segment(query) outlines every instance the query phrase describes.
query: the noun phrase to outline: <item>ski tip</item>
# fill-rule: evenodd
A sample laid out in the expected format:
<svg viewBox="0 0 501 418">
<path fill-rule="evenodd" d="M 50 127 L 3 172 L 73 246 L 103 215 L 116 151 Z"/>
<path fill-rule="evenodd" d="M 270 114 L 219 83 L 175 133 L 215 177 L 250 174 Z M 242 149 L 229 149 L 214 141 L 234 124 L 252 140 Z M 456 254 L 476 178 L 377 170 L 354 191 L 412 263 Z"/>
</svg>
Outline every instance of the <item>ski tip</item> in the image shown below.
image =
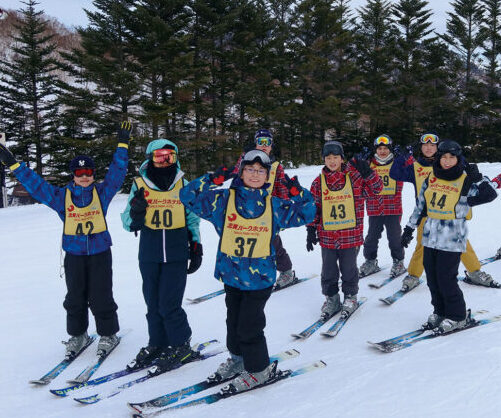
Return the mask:
<svg viewBox="0 0 501 418">
<path fill-rule="evenodd" d="M 391 304 L 387 299 L 383 298 L 380 298 L 378 299 L 386 305 L 391 305 Z"/>
<path fill-rule="evenodd" d="M 299 334 L 291 334 L 292 337 L 298 340 L 304 340 L 305 338 L 305 337 Z"/>
<path fill-rule="evenodd" d="M 49 382 L 42 380 L 30 380 L 29 383 L 36 386 L 44 386 L 48 384 Z"/>
<path fill-rule="evenodd" d="M 73 398 L 73 400 L 81 404 L 85 404 L 84 405 L 97 403 L 100 399 L 98 396 L 99 395 L 95 395 L 91 396 L 83 398 Z"/>
<path fill-rule="evenodd" d="M 328 332 L 322 332 L 319 334 L 325 337 L 331 338 L 335 336 L 333 335 Z"/>
<path fill-rule="evenodd" d="M 142 412 L 141 408 L 140 410 L 138 404 L 128 402 L 127 405 L 133 412 L 135 414 L 141 414 Z"/>
<path fill-rule="evenodd" d="M 60 397 L 66 397 L 67 395 L 66 391 L 57 389 L 51 389 L 48 391 L 54 395 Z"/>
<path fill-rule="evenodd" d="M 139 413 L 135 413 L 131 416 L 134 418 L 144 418 L 142 417 L 144 416 Z"/>
<path fill-rule="evenodd" d="M 372 283 L 368 285 L 370 288 L 374 289 L 378 289 L 382 286 L 374 284 L 372 284 Z"/>
</svg>

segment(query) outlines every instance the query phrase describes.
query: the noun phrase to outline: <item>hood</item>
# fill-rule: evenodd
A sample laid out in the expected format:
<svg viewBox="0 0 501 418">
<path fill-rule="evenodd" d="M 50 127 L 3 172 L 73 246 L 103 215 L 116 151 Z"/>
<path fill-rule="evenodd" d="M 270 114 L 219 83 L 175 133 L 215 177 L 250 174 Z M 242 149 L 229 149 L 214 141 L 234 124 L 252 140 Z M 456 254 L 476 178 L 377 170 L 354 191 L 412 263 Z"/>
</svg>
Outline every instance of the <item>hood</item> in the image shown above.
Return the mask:
<svg viewBox="0 0 501 418">
<path fill-rule="evenodd" d="M 157 139 L 150 142 L 147 147 L 146 151 L 146 155 L 151 154 L 154 150 L 163 148 L 166 145 L 172 146 L 177 154 L 178 158 L 176 164 L 179 170 L 181 169 L 179 158 L 179 153 L 177 145 L 173 142 L 167 139 L 160 138 L 162 139 Z M 148 157 L 141 165 L 139 171 L 141 175 L 145 174 L 146 166 L 149 160 Z"/>
</svg>

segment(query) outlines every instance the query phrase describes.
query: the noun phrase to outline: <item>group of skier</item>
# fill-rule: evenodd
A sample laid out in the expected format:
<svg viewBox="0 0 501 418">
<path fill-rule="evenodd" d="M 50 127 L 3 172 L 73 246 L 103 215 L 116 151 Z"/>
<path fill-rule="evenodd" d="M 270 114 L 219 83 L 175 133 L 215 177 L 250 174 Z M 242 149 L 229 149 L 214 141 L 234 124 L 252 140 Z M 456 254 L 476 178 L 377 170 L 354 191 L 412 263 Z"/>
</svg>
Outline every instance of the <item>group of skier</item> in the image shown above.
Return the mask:
<svg viewBox="0 0 501 418">
<path fill-rule="evenodd" d="M 215 382 L 230 381 L 222 390 L 230 393 L 244 391 L 272 380 L 278 373 L 276 362 L 270 363 L 264 331 L 266 320 L 264 308 L 273 290 L 289 286 L 298 280 L 279 235 L 282 229 L 307 225 L 306 247 L 309 252 L 319 243 L 322 257 L 321 290 L 326 299 L 321 308 L 320 317 L 327 319 L 338 313 L 349 315 L 356 309 L 359 278 L 379 271 L 377 256 L 379 239 L 385 227 L 393 263 L 390 273 L 394 278 L 405 273 L 404 252 L 417 228 L 417 244 L 402 285 L 405 291 L 417 286 L 424 268 L 434 310 L 424 327 L 444 333 L 466 326 L 469 320 L 463 295 L 456 281 L 460 258 L 468 270 L 468 278 L 477 284 L 489 286 L 494 282 L 491 276 L 480 270 L 480 264 L 467 239 L 466 220 L 471 216 L 471 207 L 492 201 L 497 195 L 495 188 L 501 188 L 501 174 L 492 181 L 480 174 L 476 165 L 467 163 L 458 142 L 440 139 L 430 132 L 421 136 L 417 159 L 409 148 L 403 150 L 387 135 L 377 136 L 371 148 L 347 160 L 341 141 L 326 141 L 322 147 L 323 168 L 308 190 L 302 187 L 296 177 L 288 177 L 280 163 L 273 158 L 273 135 L 268 129 L 256 131 L 253 148 L 242 154 L 233 168 L 221 167 L 190 182 L 183 177 L 177 145 L 168 139 L 155 139 L 147 145 L 146 157 L 132 185 L 122 221 L 125 230 L 140 234 L 138 257 L 146 306 L 149 341 L 127 366 L 131 371 L 154 365 L 152 373 L 162 373 L 197 358 L 200 354 L 190 347 L 191 330 L 182 302 L 188 274 L 195 273 L 202 263 L 203 252 L 199 229 L 200 217 L 212 223 L 219 237 L 214 276 L 225 284 L 227 346 L 230 356 L 208 379 Z M 123 122 L 118 132 L 118 147 L 103 183 L 94 183 L 95 165 L 89 156 L 79 155 L 70 162 L 71 181 L 63 188 L 50 185 L 24 163 L 19 163 L 5 146 L 0 145 L 0 161 L 9 168 L 34 198 L 55 210 L 64 223 L 63 244 L 67 292 L 64 304 L 67 314 L 67 357 L 75 356 L 88 345 L 88 306 L 93 313 L 99 335 L 98 354 L 107 355 L 119 343 L 117 309 L 112 292 L 111 241 L 105 218 L 109 203 L 124 181 L 128 160 L 127 153 L 132 127 L 129 122 Z M 416 192 L 416 206 L 402 234 L 401 226 L 403 182 L 413 182 Z M 364 203 L 367 209 L 369 228 L 364 241 L 363 235 Z M 365 261 L 358 270 L 357 257 L 362 244 Z M 232 180 L 229 188 L 220 187 L 226 180 Z"/>
</svg>

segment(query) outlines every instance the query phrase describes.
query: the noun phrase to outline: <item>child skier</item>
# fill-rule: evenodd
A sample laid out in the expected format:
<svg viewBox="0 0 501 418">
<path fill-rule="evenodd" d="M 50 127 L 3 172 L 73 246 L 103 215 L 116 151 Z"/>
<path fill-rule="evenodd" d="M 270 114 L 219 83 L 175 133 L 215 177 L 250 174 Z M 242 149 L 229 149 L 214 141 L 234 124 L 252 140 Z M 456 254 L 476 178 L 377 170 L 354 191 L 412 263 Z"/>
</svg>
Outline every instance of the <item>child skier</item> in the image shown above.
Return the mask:
<svg viewBox="0 0 501 418">
<path fill-rule="evenodd" d="M 238 177 L 234 179 L 229 189 L 212 190 L 218 186 L 218 179 L 226 170 L 222 168 L 211 174 L 205 175 L 191 182 L 181 190 L 180 197 L 187 208 L 213 224 L 220 238 L 214 276 L 224 284 L 226 294 L 227 320 L 227 347 L 231 357 L 219 366 L 217 371 L 208 378 L 216 382 L 233 378 L 222 390 L 226 392 L 245 391 L 274 379 L 277 375 L 276 362 L 270 364 L 264 330 L 266 320 L 264 310 L 267 301 L 271 294 L 276 277 L 276 268 L 273 241 L 281 229 L 301 226 L 311 221 L 315 214 L 315 204 L 311 194 L 300 186 L 296 177 L 290 179 L 286 177 L 288 190 L 294 197 L 289 201 L 270 196 L 268 182 L 272 163 L 265 151 L 251 150 L 242 158 Z"/>
<path fill-rule="evenodd" d="M 123 122 L 118 132 L 118 146 L 103 183 L 95 183 L 95 167 L 93 159 L 86 155 L 80 155 L 71 160 L 69 167 L 73 177 L 71 182 L 64 187 L 57 187 L 48 183 L 24 163 L 18 163 L 11 152 L 0 144 L 0 160 L 9 168 L 24 187 L 35 199 L 56 211 L 64 225 L 62 247 L 65 252 L 64 265 L 67 291 L 63 305 L 67 313 L 67 331 L 71 338 L 66 343 L 66 355 L 71 358 L 77 355 L 89 342 L 87 331 L 89 306 L 95 318 L 97 333 L 101 336 L 97 349 L 98 355 L 106 355 L 120 342 L 116 334 L 119 329 L 116 304 L 113 297 L 112 286 L 112 272 L 111 239 L 105 218 L 111 200 L 119 190 L 125 178 L 128 161 L 128 146 L 132 127 L 129 122 Z"/>
<path fill-rule="evenodd" d="M 136 357 L 127 367 L 132 370 L 140 369 L 150 365 L 155 361 L 155 373 L 161 373 L 171 369 L 180 362 L 187 363 L 197 356 L 190 346 L 191 330 L 182 303 L 188 274 L 194 273 L 201 265 L 203 252 L 200 240 L 198 216 L 186 209 L 179 199 L 179 192 L 188 182 L 180 168 L 177 145 L 166 139 L 157 139 L 149 143 L 146 150 L 146 158 L 139 170 L 140 176 L 135 179 L 130 192 L 127 206 L 122 215 L 123 227 L 129 231 L 140 231 L 139 254 L 139 265 L 143 281 L 143 294 L 147 307 L 147 316 L 149 339 L 148 345 L 140 349 Z M 190 262 L 187 270 L 188 257 Z"/>
<path fill-rule="evenodd" d="M 416 202 L 420 190 L 424 181 L 432 171 L 432 167 L 440 140 L 436 134 L 430 133 L 426 133 L 421 136 L 419 142 L 420 155 L 416 160 L 412 155 L 412 147 L 409 146 L 411 153 L 400 153 L 400 149 L 397 149 L 395 159 L 390 171 L 390 175 L 393 179 L 412 183 L 415 188 Z M 423 256 L 422 235 L 425 219 L 423 217 L 417 231 L 416 246 L 408 266 L 408 275 L 403 279 L 402 290 L 411 290 L 419 284 L 419 279 L 423 272 Z M 461 254 L 461 260 L 465 267 L 467 277 L 474 283 L 488 287 L 495 283 L 491 275 L 481 270 L 481 265 L 468 239 L 466 242 L 466 251 Z"/>
<path fill-rule="evenodd" d="M 432 168 L 432 172 L 424 182 L 419 192 L 417 204 L 402 235 L 402 246 L 407 247 L 411 240 L 414 229 L 418 227 L 423 216 L 428 215 L 423 227 L 422 242 L 424 249 L 423 261 L 434 310 L 423 327 L 445 333 L 467 326 L 470 319 L 467 315 L 465 301 L 457 281 L 458 269 L 461 253 L 465 251 L 467 231 L 466 218 L 471 207 L 492 201 L 498 196 L 487 179 L 483 179 L 476 165 L 465 163 L 460 145 L 456 141 L 446 140 L 440 142 Z"/>
<path fill-rule="evenodd" d="M 273 196 L 283 199 L 289 199 L 291 198 L 285 185 L 285 174 L 283 166 L 276 160 L 272 154 L 273 144 L 273 134 L 267 129 L 261 129 L 255 132 L 254 139 L 255 149 L 265 152 L 270 158 L 272 162 L 269 179 L 266 181 L 270 184 L 268 192 Z M 285 287 L 298 280 L 292 267 L 292 263 L 279 235 L 277 235 L 273 241 L 273 245 L 275 249 L 277 269 L 280 273 L 275 285 L 276 289 Z M 237 175 L 238 174 L 241 162 L 245 153 L 243 153 L 235 165 L 232 174 Z"/>
<path fill-rule="evenodd" d="M 383 184 L 380 178 L 370 167 L 367 161 L 358 156 L 347 164 L 344 163 L 344 153 L 342 144 L 337 141 L 328 141 L 323 145 L 322 155 L 325 164 L 320 175 L 313 182 L 310 189 L 315 201 L 317 209 L 315 219 L 307 227 L 307 251 L 312 251 L 315 244 L 320 243 L 322 254 L 322 266 L 321 279 L 322 293 L 326 296 L 326 300 L 321 309 L 321 316 L 326 319 L 331 317 L 342 309 L 346 314 L 351 314 L 356 308 L 357 304 L 358 282 L 357 256 L 359 248 L 363 242 L 364 199 L 379 193 L 383 189 Z M 341 307 L 338 282 L 341 271 L 342 289 L 344 295 L 344 301 Z"/>
<path fill-rule="evenodd" d="M 359 269 L 360 277 L 372 274 L 380 270 L 377 260 L 378 243 L 384 227 L 386 232 L 393 263 L 390 274 L 394 278 L 406 272 L 403 262 L 404 256 L 404 250 L 400 241 L 401 234 L 402 194 L 403 182 L 392 179 L 389 174 L 393 163 L 394 156 L 392 152 L 393 143 L 391 138 L 384 134 L 374 140 L 375 153 L 371 161 L 371 167 L 379 176 L 383 182 L 383 189 L 379 194 L 367 197 L 366 202 L 367 214 L 369 218 L 369 227 L 367 235 L 364 241 L 363 253 L 366 260 Z"/>
</svg>

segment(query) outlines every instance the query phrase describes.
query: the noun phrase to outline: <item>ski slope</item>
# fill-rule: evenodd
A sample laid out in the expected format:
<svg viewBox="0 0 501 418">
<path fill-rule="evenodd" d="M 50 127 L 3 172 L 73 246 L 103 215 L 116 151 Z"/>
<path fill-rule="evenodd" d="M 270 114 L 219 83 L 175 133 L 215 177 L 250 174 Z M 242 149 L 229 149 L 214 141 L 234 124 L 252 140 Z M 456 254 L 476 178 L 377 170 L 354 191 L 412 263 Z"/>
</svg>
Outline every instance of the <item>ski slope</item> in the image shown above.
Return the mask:
<svg viewBox="0 0 501 418">
<path fill-rule="evenodd" d="M 294 368 L 322 358 L 327 364 L 327 368 L 210 405 L 199 406 L 160 416 L 219 418 L 224 417 L 329 417 L 499 417 L 501 377 L 501 323 L 495 323 L 449 336 L 421 342 L 410 348 L 390 354 L 381 353 L 368 346 L 367 339 L 376 342 L 416 328 L 431 314 L 430 295 L 423 284 L 390 307 L 377 300 L 400 289 L 401 277 L 377 291 L 368 287 L 368 283 L 378 283 L 388 275 L 388 269 L 361 281 L 359 295 L 369 298 L 334 339 L 325 339 L 318 332 L 305 341 L 294 341 L 290 334 L 300 332 L 317 319 L 324 299 L 321 295 L 319 277 L 272 295 L 266 307 L 267 321 L 266 333 L 270 354 L 290 348 L 297 348 L 302 355 L 281 364 L 281 368 Z M 1 417 L 131 417 L 125 402 L 140 402 L 180 388 L 204 379 L 227 357 L 223 354 L 152 379 L 96 404 L 83 406 L 69 398 L 56 398 L 47 389 L 66 387 L 66 379 L 74 378 L 91 361 L 96 347 L 95 343 L 48 387 L 32 387 L 28 381 L 42 376 L 64 356 L 64 346 L 59 342 L 68 338 L 65 331 L 65 312 L 62 305 L 65 293 L 64 279 L 59 277 L 60 272 L 62 223 L 54 212 L 42 205 L 0 209 L 0 301 L 2 346 L 1 353 L 0 391 Z M 126 204 L 127 195 L 118 195 L 111 204 L 107 219 L 113 242 L 114 291 L 121 327 L 133 329 L 95 375 L 97 377 L 123 368 L 147 342 L 146 309 L 143 299 L 137 258 L 138 238 L 122 229 L 120 215 Z M 501 198 L 489 204 L 475 208 L 469 238 L 480 259 L 493 255 L 501 243 Z M 193 332 L 192 342 L 201 342 L 216 338 L 225 346 L 225 314 L 224 297 L 220 296 L 197 305 L 184 304 Z M 193 298 L 222 287 L 213 277 L 217 237 L 211 224 L 201 221 L 201 233 L 205 252 L 202 267 L 189 277 L 185 296 Z M 305 248 L 306 232 L 304 228 L 283 230 L 282 239 L 299 277 L 320 273 L 321 264 L 320 248 L 309 254 Z M 487 316 L 501 313 L 501 291 L 460 283 L 471 311 L 488 310 Z M 308 188 L 322 166 L 312 166 L 287 171 L 290 176 L 297 174 L 301 183 Z M 404 225 L 414 206 L 413 186 L 407 183 L 404 187 Z M 378 258 L 380 266 L 390 266 L 392 261 L 383 235 Z M 491 177 L 501 173 L 501 163 L 479 165 L 481 172 Z M 483 268 L 501 282 L 501 260 L 488 265 Z M 102 391 L 132 378 L 127 377 L 94 388 Z M 86 396 L 96 392 L 81 390 L 73 396 Z M 406 253 L 406 265 L 412 253 L 415 240 Z M 89 332 L 95 331 L 92 317 Z"/>
</svg>

